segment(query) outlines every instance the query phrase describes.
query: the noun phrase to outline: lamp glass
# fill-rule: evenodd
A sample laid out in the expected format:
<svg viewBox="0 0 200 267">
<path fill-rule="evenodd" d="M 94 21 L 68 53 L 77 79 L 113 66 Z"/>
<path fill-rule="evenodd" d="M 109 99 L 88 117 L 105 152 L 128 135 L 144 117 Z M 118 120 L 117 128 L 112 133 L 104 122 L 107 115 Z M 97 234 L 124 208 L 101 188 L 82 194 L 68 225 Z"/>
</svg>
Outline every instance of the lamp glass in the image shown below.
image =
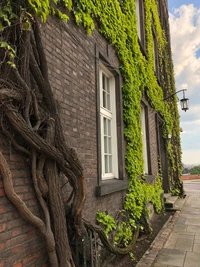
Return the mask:
<svg viewBox="0 0 200 267">
<path fill-rule="evenodd" d="M 189 109 L 189 99 L 188 98 L 184 98 L 180 100 L 181 105 L 181 109 L 185 111 Z"/>
</svg>

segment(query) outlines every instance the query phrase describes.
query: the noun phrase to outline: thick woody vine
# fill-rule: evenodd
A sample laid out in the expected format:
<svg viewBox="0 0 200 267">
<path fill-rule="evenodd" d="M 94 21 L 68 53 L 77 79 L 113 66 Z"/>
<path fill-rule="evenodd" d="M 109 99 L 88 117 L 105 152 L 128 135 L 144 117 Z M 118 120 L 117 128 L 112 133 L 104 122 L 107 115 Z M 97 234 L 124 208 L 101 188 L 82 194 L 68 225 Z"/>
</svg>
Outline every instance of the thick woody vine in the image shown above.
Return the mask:
<svg viewBox="0 0 200 267">
<path fill-rule="evenodd" d="M 168 91 L 175 91 L 172 62 L 167 49 L 166 38 L 160 26 L 156 0 L 144 0 L 148 59 L 142 55 L 139 47 L 136 24 L 135 1 L 101 0 L 64 0 L 60 1 L 24 0 L 13 1 L 9 0 L 2 0 L 0 15 L 0 92 L 1 130 L 16 149 L 24 154 L 29 158 L 31 167 L 31 175 L 36 195 L 44 214 L 44 219 L 34 216 L 15 192 L 12 183 L 12 175 L 4 156 L 0 151 L 0 168 L 6 194 L 24 218 L 39 228 L 46 241 L 50 266 L 74 266 L 73 260 L 69 243 L 68 230 L 78 236 L 86 233 L 83 225 L 98 232 L 104 244 L 112 253 L 127 253 L 128 249 L 117 249 L 110 245 L 106 236 L 110 231 L 115 230 L 114 242 L 117 244 L 119 240 L 123 240 L 123 245 L 130 246 L 137 236 L 142 217 L 146 218 L 146 223 L 143 223 L 142 227 L 148 228 L 148 211 L 145 204 L 152 202 L 157 212 L 162 211 L 162 202 L 160 196 L 162 192 L 160 173 L 154 186 L 148 184 L 142 179 L 136 178 L 143 173 L 143 164 L 140 119 L 140 101 L 144 88 L 147 88 L 147 96 L 153 108 L 163 116 L 163 132 L 172 134 L 172 142 L 168 144 L 168 150 L 172 180 L 175 188 L 182 190 L 179 178 L 181 165 L 178 110 L 175 101 L 164 106 L 163 99 L 163 92 L 156 79 L 153 67 L 152 26 L 152 20 L 156 30 L 160 58 L 166 62 L 167 70 L 167 85 Z M 45 22 L 49 15 L 56 16 L 60 19 L 68 20 L 67 12 L 72 12 L 78 25 L 83 24 L 90 35 L 94 29 L 94 20 L 99 22 L 99 30 L 116 49 L 121 65 L 121 73 L 124 81 L 123 92 L 125 135 L 127 141 L 126 154 L 126 167 L 129 177 L 129 187 L 122 212 L 123 219 L 118 224 L 110 217 L 100 212 L 98 214 L 98 219 L 105 227 L 106 235 L 98 228 L 88 222 L 82 220 L 81 212 L 83 207 L 85 196 L 83 169 L 74 150 L 66 145 L 59 117 L 58 109 L 49 82 L 47 64 L 40 33 L 40 21 Z M 62 172 L 68 179 L 73 192 L 67 202 L 63 203 L 60 192 L 60 178 Z M 18 143 L 19 137 L 23 140 L 23 146 Z M 53 228 L 50 222 L 53 221 Z M 48 194 L 48 204 L 46 199 Z"/>
</svg>

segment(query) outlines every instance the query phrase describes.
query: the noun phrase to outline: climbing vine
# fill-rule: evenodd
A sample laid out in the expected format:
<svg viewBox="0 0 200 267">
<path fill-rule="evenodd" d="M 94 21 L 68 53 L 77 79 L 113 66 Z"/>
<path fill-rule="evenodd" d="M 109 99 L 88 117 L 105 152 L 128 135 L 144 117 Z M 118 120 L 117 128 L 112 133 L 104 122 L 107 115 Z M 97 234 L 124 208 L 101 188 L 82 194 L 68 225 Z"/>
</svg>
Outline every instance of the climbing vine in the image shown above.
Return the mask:
<svg viewBox="0 0 200 267">
<path fill-rule="evenodd" d="M 146 48 L 147 56 L 142 55 L 138 40 L 135 0 L 51 0 L 20 0 L 16 1 L 4 0 L 1 3 L 0 18 L 0 50 L 1 84 L 2 93 L 1 100 L 4 114 L 11 125 L 7 128 L 4 119 L 2 127 L 6 135 L 12 139 L 9 131 L 14 128 L 31 147 L 31 153 L 22 147 L 19 149 L 30 156 L 32 164 L 32 175 L 35 179 L 35 189 L 38 193 L 38 198 L 46 216 L 45 226 L 41 221 L 30 218 L 26 210 L 23 214 L 38 226 L 47 240 L 50 261 L 52 266 L 59 266 L 59 262 L 64 262 L 60 266 L 73 266 L 71 254 L 62 254 L 69 244 L 65 244 L 62 248 L 58 243 L 58 249 L 59 261 L 55 257 L 55 241 L 53 237 L 49 243 L 49 236 L 52 237 L 52 230 L 50 226 L 49 214 L 41 194 L 45 194 L 41 188 L 38 190 L 37 178 L 46 168 L 52 170 L 46 174 L 49 179 L 48 184 L 52 186 L 52 173 L 59 177 L 58 168 L 70 178 L 70 183 L 73 189 L 74 201 L 70 211 L 72 226 L 76 233 L 80 233 L 82 225 L 80 221 L 82 208 L 84 200 L 84 188 L 82 168 L 74 151 L 64 145 L 64 136 L 55 136 L 55 127 L 61 129 L 56 106 L 52 96 L 46 92 L 47 88 L 51 92 L 44 56 L 44 52 L 41 47 L 41 39 L 39 34 L 38 17 L 43 23 L 47 20 L 49 15 L 56 16 L 62 20 L 68 20 L 70 11 L 74 15 L 77 25 L 83 25 L 90 35 L 95 28 L 95 21 L 98 22 L 100 32 L 116 50 L 120 63 L 120 69 L 123 79 L 123 99 L 126 146 L 126 168 L 129 178 L 129 186 L 121 215 L 122 220 L 118 223 L 112 217 L 101 212 L 97 212 L 97 219 L 105 228 L 106 235 L 115 230 L 114 243 L 122 242 L 127 247 L 139 226 L 142 229 L 149 228 L 147 203 L 151 202 L 157 212 L 162 211 L 162 183 L 161 170 L 157 176 L 154 185 L 150 185 L 141 177 L 143 169 L 142 140 L 141 136 L 140 115 L 141 110 L 140 103 L 143 92 L 147 95 L 148 101 L 154 110 L 160 114 L 163 119 L 163 137 L 171 133 L 172 138 L 167 145 L 169 165 L 169 170 L 172 186 L 179 189 L 179 195 L 184 192 L 179 178 L 181 169 L 181 156 L 179 130 L 179 118 L 175 96 L 172 102 L 164 103 L 163 88 L 168 94 L 175 93 L 173 66 L 171 59 L 171 54 L 168 33 L 161 28 L 156 0 L 144 0 L 145 15 Z M 155 30 L 161 75 L 161 86 L 157 79 L 154 68 L 154 52 L 152 26 Z M 30 93 L 31 83 L 34 79 L 44 99 L 43 107 L 47 105 L 48 113 L 40 114 L 38 107 L 39 100 L 34 92 Z M 0 163 L 4 170 L 5 180 L 10 176 L 2 156 Z M 45 125 L 46 129 L 45 137 L 38 131 Z M 15 39 L 12 34 L 13 29 L 20 37 Z M 8 86 L 10 91 L 3 95 L 3 90 L 8 90 Z M 10 192 L 10 197 L 14 201 L 13 192 Z M 31 46 L 31 50 L 26 46 L 26 42 Z M 9 82 L 14 77 L 17 82 Z M 30 120 L 34 116 L 34 125 Z M 25 52 L 28 57 L 21 57 Z M 12 104 L 8 105 L 7 97 Z M 52 191 L 52 202 L 55 197 Z M 14 87 L 18 94 L 13 93 Z M 17 118 L 18 126 L 14 125 Z M 44 181 L 43 187 L 48 187 Z M 163 73 L 164 69 L 166 73 L 165 78 Z M 21 50 L 15 48 L 22 46 Z M 31 136 L 35 143 L 31 142 Z M 56 211 L 52 211 L 55 217 Z M 35 171 L 39 168 L 36 176 Z"/>
<path fill-rule="evenodd" d="M 163 117 L 163 137 L 167 138 L 167 134 L 171 134 L 174 142 L 168 142 L 167 145 L 169 165 L 169 173 L 172 186 L 181 188 L 180 176 L 181 156 L 179 130 L 179 118 L 175 97 L 171 103 L 163 103 L 164 96 L 162 87 L 158 83 L 154 68 L 154 57 L 153 36 L 152 27 L 155 28 L 160 71 L 161 71 L 163 87 L 169 95 L 175 92 L 173 65 L 171 59 L 170 45 L 166 42 L 169 38 L 168 33 L 164 31 L 161 26 L 158 11 L 157 1 L 153 0 L 145 0 L 145 26 L 147 49 L 147 59 L 142 55 L 138 41 L 135 6 L 135 1 L 96 1 L 86 1 L 82 0 L 77 7 L 76 12 L 76 19 L 86 27 L 89 34 L 94 25 L 88 17 L 100 20 L 100 31 L 110 42 L 116 48 L 121 64 L 121 72 L 124 80 L 123 89 L 125 135 L 127 141 L 126 152 L 126 168 L 129 175 L 129 186 L 124 205 L 124 211 L 129 213 L 129 218 L 117 226 L 118 232 L 115 236 L 115 241 L 123 236 L 125 246 L 131 239 L 131 232 L 129 229 L 133 230 L 136 224 L 140 223 L 140 219 L 144 216 L 148 221 L 148 212 L 146 208 L 147 203 L 152 202 L 157 212 L 161 212 L 163 203 L 161 197 L 162 191 L 162 178 L 158 175 L 155 185 L 149 185 L 143 180 L 137 177 L 143 173 L 143 163 L 140 119 L 140 102 L 143 90 L 145 90 L 150 104 Z M 102 222 L 103 214 L 101 212 L 101 221 L 97 215 L 98 221 L 104 224 L 107 224 L 106 231 L 111 228 L 106 220 L 107 216 L 105 213 L 104 222 Z M 163 68 L 166 72 L 166 80 L 164 79 Z M 180 189 L 180 194 L 184 193 Z M 83 14 L 88 18 L 86 20 Z M 165 61 L 165 67 L 162 66 Z"/>
<path fill-rule="evenodd" d="M 153 0 L 145 0 L 145 27 L 147 47 L 147 59 L 142 55 L 138 41 L 136 22 L 135 1 L 99 1 L 95 1 L 95 6 L 93 1 L 86 1 L 82 0 L 77 7 L 76 12 L 76 18 L 79 24 L 82 22 L 89 32 L 94 26 L 91 20 L 85 18 L 83 14 L 87 17 L 99 19 L 100 23 L 100 31 L 110 42 L 116 48 L 121 64 L 121 71 L 124 81 L 123 90 L 125 135 L 127 141 L 126 162 L 126 168 L 129 175 L 129 187 L 124 206 L 124 210 L 129 212 L 130 216 L 125 227 L 121 225 L 119 227 L 124 233 L 124 229 L 129 229 L 130 224 L 133 227 L 141 218 L 148 202 L 152 202 L 158 212 L 162 210 L 161 196 L 162 190 L 162 184 L 160 176 L 153 187 L 137 177 L 143 173 L 142 143 L 141 138 L 140 115 L 140 102 L 143 90 L 145 90 L 147 94 L 149 102 L 154 109 L 162 115 L 163 119 L 163 134 L 165 138 L 170 134 L 176 139 L 176 143 L 168 142 L 167 146 L 170 165 L 169 173 L 171 176 L 171 181 L 177 181 L 177 185 L 181 183 L 179 179 L 180 175 L 180 158 L 179 119 L 175 98 L 172 103 L 164 103 L 163 99 L 164 97 L 163 90 L 157 80 L 154 69 L 154 52 L 152 27 L 155 28 L 158 53 L 159 57 L 159 64 L 162 71 L 163 69 L 163 60 L 165 63 L 165 70 L 167 73 L 167 80 L 163 86 L 169 95 L 175 91 L 173 68 L 169 51 L 170 47 L 167 41 L 169 37 L 162 29 L 159 19 L 157 1 Z M 131 236 L 129 232 L 126 236 Z"/>
</svg>

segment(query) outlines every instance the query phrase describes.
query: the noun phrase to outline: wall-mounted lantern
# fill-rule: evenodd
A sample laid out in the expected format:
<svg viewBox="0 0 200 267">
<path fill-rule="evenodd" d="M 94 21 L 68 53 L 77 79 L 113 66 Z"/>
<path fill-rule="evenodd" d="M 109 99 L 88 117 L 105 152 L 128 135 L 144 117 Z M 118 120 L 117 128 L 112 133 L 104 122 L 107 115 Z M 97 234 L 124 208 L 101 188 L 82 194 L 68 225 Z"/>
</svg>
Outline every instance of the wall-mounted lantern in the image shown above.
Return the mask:
<svg viewBox="0 0 200 267">
<path fill-rule="evenodd" d="M 178 91 L 164 99 L 164 101 L 169 99 L 176 94 L 182 91 L 183 91 L 183 99 L 180 100 L 181 108 L 183 110 L 186 112 L 187 109 L 188 111 L 189 107 L 189 99 L 187 98 L 185 98 L 185 91 L 187 91 L 187 89 L 182 89 Z"/>
</svg>

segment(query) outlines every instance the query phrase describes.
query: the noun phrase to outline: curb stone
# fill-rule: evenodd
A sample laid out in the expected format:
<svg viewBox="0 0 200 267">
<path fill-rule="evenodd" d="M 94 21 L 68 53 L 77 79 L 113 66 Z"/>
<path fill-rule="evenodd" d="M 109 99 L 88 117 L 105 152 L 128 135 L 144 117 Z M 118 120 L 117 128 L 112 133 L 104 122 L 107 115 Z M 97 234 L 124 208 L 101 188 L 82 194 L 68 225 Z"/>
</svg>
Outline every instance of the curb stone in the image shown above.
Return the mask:
<svg viewBox="0 0 200 267">
<path fill-rule="evenodd" d="M 174 215 L 171 215 L 152 243 L 149 249 L 145 252 L 143 256 L 137 264 L 136 267 L 153 267 L 153 263 L 154 263 L 156 258 L 161 250 L 164 246 L 174 226 L 174 225 L 180 214 L 180 211 L 176 211 Z"/>
</svg>

